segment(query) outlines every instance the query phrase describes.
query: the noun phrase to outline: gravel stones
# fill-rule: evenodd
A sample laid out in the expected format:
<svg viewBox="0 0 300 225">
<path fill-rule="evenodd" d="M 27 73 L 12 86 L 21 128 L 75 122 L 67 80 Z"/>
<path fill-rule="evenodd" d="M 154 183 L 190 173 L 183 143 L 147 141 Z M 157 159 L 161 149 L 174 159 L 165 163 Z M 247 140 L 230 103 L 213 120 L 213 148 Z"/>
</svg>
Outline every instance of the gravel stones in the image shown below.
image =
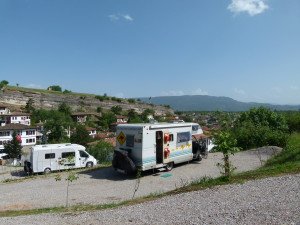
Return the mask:
<svg viewBox="0 0 300 225">
<path fill-rule="evenodd" d="M 87 212 L 75 214 L 48 214 L 34 215 L 11 218 L 0 218 L 0 224 L 104 224 L 208 224 L 295 224 L 299 224 L 300 220 L 300 174 L 251 181 L 241 184 L 221 186 L 199 191 L 186 193 L 165 197 L 151 202 L 109 210 Z"/>
</svg>

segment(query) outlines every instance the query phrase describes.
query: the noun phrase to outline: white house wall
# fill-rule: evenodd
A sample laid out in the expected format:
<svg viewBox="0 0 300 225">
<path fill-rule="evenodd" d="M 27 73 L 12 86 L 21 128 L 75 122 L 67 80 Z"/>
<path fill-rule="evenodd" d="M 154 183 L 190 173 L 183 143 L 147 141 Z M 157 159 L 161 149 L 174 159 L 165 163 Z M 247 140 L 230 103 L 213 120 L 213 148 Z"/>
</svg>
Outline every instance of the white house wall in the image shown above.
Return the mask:
<svg viewBox="0 0 300 225">
<path fill-rule="evenodd" d="M 26 129 L 21 131 L 21 141 L 22 139 L 21 145 L 24 146 L 35 145 L 36 143 L 36 130 L 34 129 Z M 13 130 L 8 130 L 10 131 L 0 131 L 1 132 L 9 132 L 9 136 L 0 136 L 0 150 L 3 149 L 4 149 L 3 141 L 11 141 L 12 139 Z"/>
<path fill-rule="evenodd" d="M 30 127 L 31 121 L 31 120 L 29 116 L 10 116 L 10 123 L 17 124 L 29 125 Z"/>
</svg>

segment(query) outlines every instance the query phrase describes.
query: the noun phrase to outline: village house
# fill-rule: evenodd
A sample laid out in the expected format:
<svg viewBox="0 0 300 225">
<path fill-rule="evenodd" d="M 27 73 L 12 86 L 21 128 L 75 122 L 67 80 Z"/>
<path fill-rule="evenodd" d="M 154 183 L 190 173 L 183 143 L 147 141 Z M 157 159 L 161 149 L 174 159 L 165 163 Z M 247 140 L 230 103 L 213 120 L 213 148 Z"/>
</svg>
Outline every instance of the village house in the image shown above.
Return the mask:
<svg viewBox="0 0 300 225">
<path fill-rule="evenodd" d="M 20 141 L 22 147 L 23 146 L 36 145 L 36 128 L 21 124 L 8 124 L 5 126 L 1 126 L 0 129 L 0 152 L 3 151 L 5 143 L 12 140 L 12 135 L 14 131 L 16 131 L 18 140 Z"/>
<path fill-rule="evenodd" d="M 110 129 L 111 131 L 115 131 L 116 130 L 116 126 L 120 124 L 126 124 L 128 121 L 128 117 L 120 115 L 117 115 L 116 118 L 116 122 L 115 122 L 111 124 L 110 125 Z"/>
<path fill-rule="evenodd" d="M 95 138 L 95 137 L 97 133 L 96 128 L 88 127 L 86 127 L 86 129 L 91 137 L 94 138 Z"/>
<path fill-rule="evenodd" d="M 3 126 L 7 124 L 20 124 L 29 126 L 31 125 L 31 121 L 30 116 L 32 114 L 27 113 L 17 112 L 12 112 L 12 113 L 0 115 L 4 119 L 5 123 L 1 125 Z"/>
<path fill-rule="evenodd" d="M 99 120 L 96 118 L 100 116 L 100 114 L 93 113 L 81 112 L 75 112 L 77 113 L 72 113 L 71 116 L 74 121 L 78 123 L 86 123 L 89 119 L 94 120 Z"/>
<path fill-rule="evenodd" d="M 0 105 L 0 115 L 9 114 L 10 114 L 10 112 L 9 108 L 8 108 L 4 105 Z"/>
<path fill-rule="evenodd" d="M 128 117 L 126 116 L 117 115 L 116 118 L 117 122 L 116 120 L 116 123 L 121 123 L 119 124 L 123 123 L 127 123 L 128 121 Z"/>
</svg>

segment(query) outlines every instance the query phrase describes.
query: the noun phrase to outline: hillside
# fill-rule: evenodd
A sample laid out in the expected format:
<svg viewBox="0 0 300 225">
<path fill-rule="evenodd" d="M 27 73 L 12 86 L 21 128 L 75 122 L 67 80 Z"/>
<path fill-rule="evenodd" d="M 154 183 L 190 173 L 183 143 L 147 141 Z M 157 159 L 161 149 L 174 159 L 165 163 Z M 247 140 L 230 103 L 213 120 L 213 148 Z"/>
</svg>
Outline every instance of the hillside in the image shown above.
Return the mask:
<svg viewBox="0 0 300 225">
<path fill-rule="evenodd" d="M 65 94 L 61 92 L 43 90 L 41 89 L 35 89 L 7 86 L 0 91 L 0 105 L 4 104 L 10 107 L 12 111 L 19 110 L 26 105 L 27 102 L 30 98 L 33 99 L 35 108 L 42 108 L 49 109 L 56 108 L 63 102 L 67 104 L 71 107 L 73 111 L 95 112 L 98 106 L 104 109 L 109 109 L 114 106 L 120 106 L 124 110 L 128 110 L 133 109 L 139 113 L 143 112 L 144 110 L 149 108 L 155 110 L 156 114 L 159 115 L 165 114 L 172 111 L 172 110 L 162 106 L 157 106 L 148 104 L 141 102 L 130 102 L 126 99 L 115 98 L 111 97 L 110 99 L 104 100 L 100 100 L 97 95 L 80 93 L 67 93 Z"/>
<path fill-rule="evenodd" d="M 265 106 L 266 107 L 277 110 L 300 110 L 300 105 L 276 105 L 261 103 L 248 103 L 237 101 L 231 98 L 227 97 L 219 97 L 203 95 L 185 95 L 183 96 L 171 96 L 153 97 L 149 100 L 148 98 L 141 98 L 141 100 L 148 103 L 150 102 L 157 105 L 170 105 L 174 110 L 183 111 L 214 111 L 218 110 L 223 111 L 245 111 L 253 107 Z"/>
</svg>

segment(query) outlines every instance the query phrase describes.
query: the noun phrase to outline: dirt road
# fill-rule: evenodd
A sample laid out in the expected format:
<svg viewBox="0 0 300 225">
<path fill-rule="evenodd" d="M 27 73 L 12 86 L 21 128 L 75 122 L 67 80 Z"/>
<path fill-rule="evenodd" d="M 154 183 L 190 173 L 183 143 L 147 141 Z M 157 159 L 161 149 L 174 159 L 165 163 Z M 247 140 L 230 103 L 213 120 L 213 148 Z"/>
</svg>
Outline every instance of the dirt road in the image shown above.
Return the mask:
<svg viewBox="0 0 300 225">
<path fill-rule="evenodd" d="M 111 167 L 90 172 L 83 172 L 79 174 L 79 179 L 71 183 L 69 190 L 69 201 L 71 205 L 78 204 L 99 204 L 123 201 L 132 198 L 137 181 L 134 177 L 130 177 L 117 173 Z M 0 211 L 4 210 L 42 208 L 45 207 L 64 206 L 66 202 L 66 194 L 67 184 L 65 180 L 55 182 L 54 173 L 48 177 L 40 177 L 19 182 L 7 183 L 1 183 L 0 186 L 1 193 L 0 198 Z M 169 172 L 162 171 L 154 173 L 150 172 L 144 174 L 140 180 L 139 187 L 134 197 L 144 196 L 153 193 L 157 193 L 169 191 L 181 186 L 191 181 L 205 176 L 216 177 L 220 175 L 219 169 L 215 165 L 222 160 L 222 153 L 210 153 L 208 159 L 205 159 L 200 162 L 193 162 L 179 165 Z M 237 171 L 247 171 L 260 167 L 262 161 L 268 159 L 275 151 L 271 147 L 267 151 L 260 151 L 260 157 L 258 157 L 257 151 L 247 151 L 238 153 L 231 158 L 233 163 L 237 167 Z"/>
</svg>

